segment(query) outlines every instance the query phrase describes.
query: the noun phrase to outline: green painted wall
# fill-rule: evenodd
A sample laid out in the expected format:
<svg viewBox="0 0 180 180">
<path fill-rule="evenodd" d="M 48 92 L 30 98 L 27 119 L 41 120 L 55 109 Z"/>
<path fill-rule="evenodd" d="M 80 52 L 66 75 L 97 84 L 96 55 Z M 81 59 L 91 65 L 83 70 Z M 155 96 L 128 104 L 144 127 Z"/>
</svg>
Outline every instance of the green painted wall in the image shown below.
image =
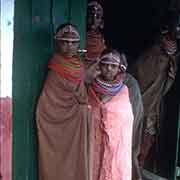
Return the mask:
<svg viewBox="0 0 180 180">
<path fill-rule="evenodd" d="M 35 120 L 35 112 L 37 100 L 40 93 L 47 70 L 47 62 L 53 51 L 53 33 L 58 25 L 70 21 L 78 26 L 82 37 L 81 47 L 83 48 L 85 41 L 86 0 L 37 0 L 39 1 L 31 0 L 15 0 L 14 39 L 14 46 L 13 69 L 13 180 L 37 180 L 37 144 Z"/>
</svg>

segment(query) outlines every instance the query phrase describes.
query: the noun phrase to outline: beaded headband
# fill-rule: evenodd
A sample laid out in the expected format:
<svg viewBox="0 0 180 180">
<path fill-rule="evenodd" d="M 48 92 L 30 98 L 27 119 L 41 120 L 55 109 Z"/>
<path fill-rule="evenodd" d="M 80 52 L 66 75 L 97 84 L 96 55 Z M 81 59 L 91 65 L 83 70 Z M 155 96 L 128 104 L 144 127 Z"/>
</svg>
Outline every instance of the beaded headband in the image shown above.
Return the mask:
<svg viewBox="0 0 180 180">
<path fill-rule="evenodd" d="M 98 9 L 101 13 L 102 15 L 103 13 L 103 9 L 101 5 L 97 2 L 95 1 L 93 1 L 89 3 L 88 6 L 88 7 L 92 7 L 96 10 L 94 11 L 98 11 Z"/>
<path fill-rule="evenodd" d="M 101 57 L 100 60 L 101 58 L 100 62 L 106 64 L 114 64 L 119 65 L 121 61 L 119 56 L 116 55 L 111 52 L 111 53 L 106 54 Z"/>
<path fill-rule="evenodd" d="M 113 54 L 112 52 L 104 55 L 100 58 L 100 62 L 104 64 L 111 64 L 120 65 L 121 70 L 124 72 L 126 72 L 127 68 L 127 65 L 123 64 L 122 60 L 120 59 L 122 58 L 126 58 L 124 54 L 123 54 L 119 57 L 120 56 Z"/>
<path fill-rule="evenodd" d="M 80 36 L 77 30 L 72 25 L 68 25 L 58 31 L 55 36 L 54 38 L 57 40 L 73 41 L 80 41 Z M 71 37 L 69 37 L 67 36 L 69 32 L 70 35 L 71 33 Z"/>
</svg>

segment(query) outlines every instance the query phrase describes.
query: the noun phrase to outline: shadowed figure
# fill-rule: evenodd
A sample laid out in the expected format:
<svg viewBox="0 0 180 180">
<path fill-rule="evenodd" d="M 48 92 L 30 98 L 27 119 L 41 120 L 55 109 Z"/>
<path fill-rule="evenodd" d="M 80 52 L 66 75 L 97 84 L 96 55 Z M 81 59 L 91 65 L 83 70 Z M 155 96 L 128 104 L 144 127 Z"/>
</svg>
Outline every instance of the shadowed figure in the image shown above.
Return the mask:
<svg viewBox="0 0 180 180">
<path fill-rule="evenodd" d="M 177 25 L 177 12 L 170 11 L 165 18 L 164 24 L 161 28 L 160 35 L 155 41 L 152 47 L 146 50 L 137 60 L 133 68 L 133 74 L 138 81 L 140 86 L 144 108 L 143 129 L 143 140 L 141 149 L 140 162 L 143 167 L 146 160 L 149 155 L 149 152 L 154 145 L 158 146 L 158 141 L 157 141 L 160 131 L 160 127 L 163 122 L 162 116 L 163 102 L 163 98 L 167 93 L 170 89 L 175 79 L 176 74 L 177 70 L 177 61 L 179 56 L 178 51 L 177 41 L 178 35 L 179 25 Z"/>
</svg>

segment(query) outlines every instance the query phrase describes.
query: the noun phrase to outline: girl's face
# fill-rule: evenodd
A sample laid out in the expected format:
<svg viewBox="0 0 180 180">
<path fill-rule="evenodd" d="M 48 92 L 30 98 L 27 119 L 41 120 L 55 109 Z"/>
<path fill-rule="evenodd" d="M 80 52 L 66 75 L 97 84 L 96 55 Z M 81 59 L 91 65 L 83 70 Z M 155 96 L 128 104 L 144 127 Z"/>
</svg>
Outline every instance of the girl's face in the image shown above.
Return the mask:
<svg viewBox="0 0 180 180">
<path fill-rule="evenodd" d="M 100 7 L 92 6 L 93 7 L 89 7 L 87 13 L 88 13 L 87 15 L 88 19 L 87 20 L 88 26 L 91 30 L 95 30 L 95 31 L 99 29 L 103 23 L 103 13 Z"/>
<path fill-rule="evenodd" d="M 99 67 L 100 65 L 101 77 L 106 81 L 113 81 L 116 77 L 119 72 L 120 72 L 120 68 L 118 67 L 121 65 L 115 64 L 110 64 L 100 63 Z"/>
<path fill-rule="evenodd" d="M 80 42 L 78 41 L 61 40 L 57 41 L 57 43 L 58 51 L 62 54 L 66 56 L 71 57 L 77 54 L 77 52 L 79 48 Z"/>
</svg>

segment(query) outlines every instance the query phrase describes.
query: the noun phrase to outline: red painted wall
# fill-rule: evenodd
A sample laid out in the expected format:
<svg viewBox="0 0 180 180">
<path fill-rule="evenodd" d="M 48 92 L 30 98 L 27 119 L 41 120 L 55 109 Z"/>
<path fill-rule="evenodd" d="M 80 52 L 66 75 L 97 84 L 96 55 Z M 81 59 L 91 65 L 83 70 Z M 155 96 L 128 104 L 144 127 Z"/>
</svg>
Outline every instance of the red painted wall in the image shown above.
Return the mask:
<svg viewBox="0 0 180 180">
<path fill-rule="evenodd" d="M 4 98 L 0 98 L 0 168 L 1 178 L 0 180 L 11 180 L 11 169 L 12 159 L 12 98 L 8 97 Z"/>
</svg>

